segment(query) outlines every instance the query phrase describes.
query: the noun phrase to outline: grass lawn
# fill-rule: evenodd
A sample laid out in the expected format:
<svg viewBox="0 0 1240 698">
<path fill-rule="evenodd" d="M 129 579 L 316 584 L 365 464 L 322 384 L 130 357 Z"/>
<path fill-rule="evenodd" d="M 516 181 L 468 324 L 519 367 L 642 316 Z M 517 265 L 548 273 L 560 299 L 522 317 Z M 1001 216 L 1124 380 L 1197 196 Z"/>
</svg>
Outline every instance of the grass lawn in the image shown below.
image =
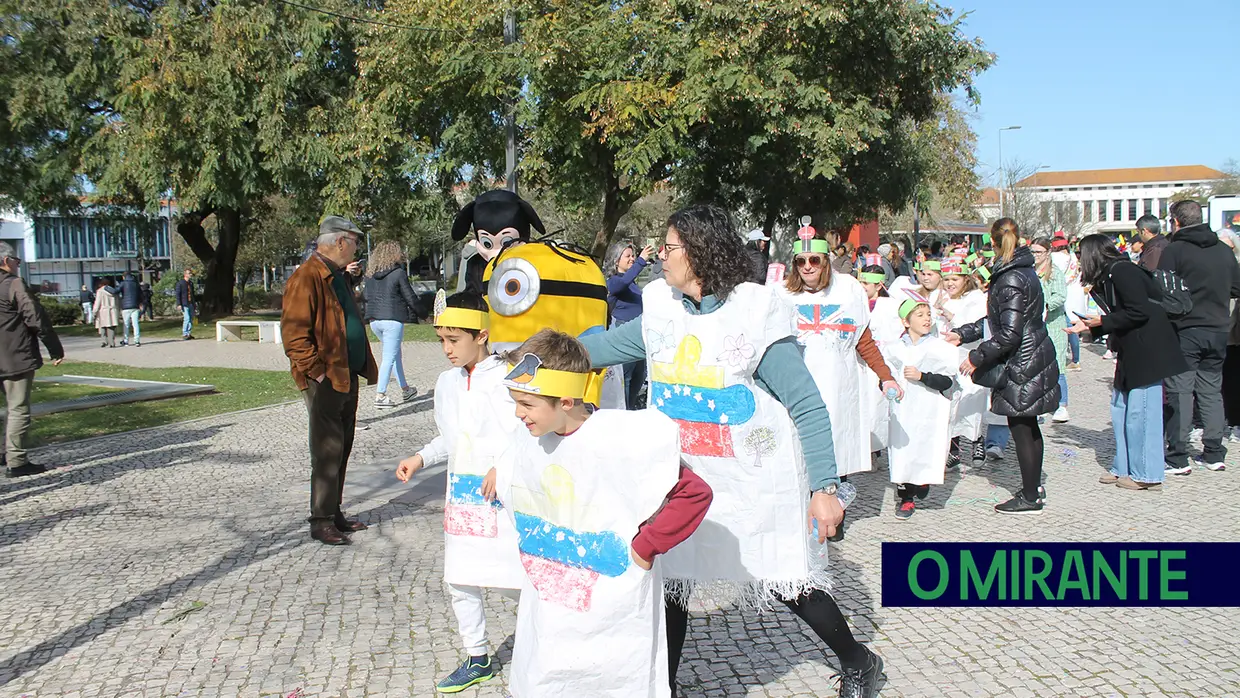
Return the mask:
<svg viewBox="0 0 1240 698">
<path fill-rule="evenodd" d="M 35 445 L 61 442 L 155 426 L 299 399 L 300 394 L 287 372 L 199 367 L 158 368 L 150 369 L 89 362 L 66 362 L 58 366 L 45 365 L 38 373 L 40 377 L 70 374 L 74 375 L 215 385 L 216 392 L 212 394 L 142 402 L 54 414 L 33 418 L 33 438 Z"/>
<path fill-rule="evenodd" d="M 158 318 L 153 321 L 140 319 L 139 326 L 144 338 L 174 339 L 182 336 L 182 318 Z M 98 332 L 94 325 L 75 324 L 67 326 L 59 326 L 54 328 L 59 336 L 85 337 L 98 337 Z M 193 332 L 196 337 L 215 339 L 215 319 L 200 326 L 198 318 L 194 318 Z M 279 314 L 269 315 L 234 316 L 219 319 L 253 321 L 279 320 Z M 123 336 L 123 328 L 117 325 L 116 332 L 118 339 Z M 252 331 L 254 339 L 257 339 L 257 328 L 242 328 Z M 243 333 L 243 338 L 247 338 Z"/>
<path fill-rule="evenodd" d="M 115 389 L 98 386 L 84 385 L 69 383 L 55 383 L 35 382 L 32 389 L 31 403 L 35 403 L 60 401 L 108 393 L 117 392 Z"/>
</svg>

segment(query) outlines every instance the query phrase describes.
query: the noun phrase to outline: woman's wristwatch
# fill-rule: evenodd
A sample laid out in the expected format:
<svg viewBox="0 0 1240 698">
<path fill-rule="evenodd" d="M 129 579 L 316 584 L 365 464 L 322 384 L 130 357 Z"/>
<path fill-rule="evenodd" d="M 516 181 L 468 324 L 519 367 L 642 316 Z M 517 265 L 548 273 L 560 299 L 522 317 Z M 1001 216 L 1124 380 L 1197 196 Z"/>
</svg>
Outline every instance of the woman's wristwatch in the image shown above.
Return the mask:
<svg viewBox="0 0 1240 698">
<path fill-rule="evenodd" d="M 812 494 L 818 494 L 820 493 L 830 495 L 836 495 L 838 487 L 836 484 L 831 484 L 824 487 L 814 491 Z"/>
</svg>

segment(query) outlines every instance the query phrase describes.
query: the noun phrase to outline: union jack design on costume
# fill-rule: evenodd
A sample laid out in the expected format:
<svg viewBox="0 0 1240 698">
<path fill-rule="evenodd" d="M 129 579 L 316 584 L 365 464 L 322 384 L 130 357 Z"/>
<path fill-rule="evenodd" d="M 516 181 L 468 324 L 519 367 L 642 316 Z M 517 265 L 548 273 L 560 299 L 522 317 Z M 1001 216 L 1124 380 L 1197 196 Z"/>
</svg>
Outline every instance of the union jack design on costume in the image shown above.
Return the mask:
<svg viewBox="0 0 1240 698">
<path fill-rule="evenodd" d="M 797 322 L 798 340 L 804 340 L 813 335 L 822 335 L 832 332 L 838 332 L 840 340 L 847 341 L 858 331 L 857 323 L 853 318 L 843 317 L 844 312 L 839 304 L 830 305 L 802 305 L 798 306 Z"/>
</svg>

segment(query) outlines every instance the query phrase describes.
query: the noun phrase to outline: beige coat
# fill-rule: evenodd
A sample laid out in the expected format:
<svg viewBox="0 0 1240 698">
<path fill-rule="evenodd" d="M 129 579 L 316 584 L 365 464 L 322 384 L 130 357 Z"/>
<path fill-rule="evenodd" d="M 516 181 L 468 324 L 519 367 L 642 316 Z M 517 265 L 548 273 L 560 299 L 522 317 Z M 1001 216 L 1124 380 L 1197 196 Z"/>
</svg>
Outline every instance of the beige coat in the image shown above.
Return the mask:
<svg viewBox="0 0 1240 698">
<path fill-rule="evenodd" d="M 96 294 L 94 305 L 94 324 L 97 329 L 120 326 L 120 311 L 116 296 L 100 287 Z"/>
</svg>

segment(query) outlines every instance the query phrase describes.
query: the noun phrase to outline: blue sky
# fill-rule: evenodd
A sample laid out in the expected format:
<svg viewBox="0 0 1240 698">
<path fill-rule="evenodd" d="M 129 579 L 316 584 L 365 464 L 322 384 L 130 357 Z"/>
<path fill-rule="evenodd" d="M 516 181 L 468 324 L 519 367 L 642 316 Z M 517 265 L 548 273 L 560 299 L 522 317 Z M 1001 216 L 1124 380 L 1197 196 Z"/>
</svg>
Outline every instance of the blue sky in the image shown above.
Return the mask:
<svg viewBox="0 0 1240 698">
<path fill-rule="evenodd" d="M 1240 0 L 1180 0 L 1176 2 L 1137 0 L 966 0 L 946 1 L 957 12 L 969 11 L 963 30 L 968 37 L 980 37 L 998 59 L 976 82 L 982 98 L 973 123 L 978 136 L 979 174 L 990 183 L 998 160 L 998 129 L 1018 124 L 1022 129 L 1003 133 L 1003 159 L 1058 170 L 1197 164 L 1218 168 L 1230 157 L 1240 161 Z"/>
</svg>

